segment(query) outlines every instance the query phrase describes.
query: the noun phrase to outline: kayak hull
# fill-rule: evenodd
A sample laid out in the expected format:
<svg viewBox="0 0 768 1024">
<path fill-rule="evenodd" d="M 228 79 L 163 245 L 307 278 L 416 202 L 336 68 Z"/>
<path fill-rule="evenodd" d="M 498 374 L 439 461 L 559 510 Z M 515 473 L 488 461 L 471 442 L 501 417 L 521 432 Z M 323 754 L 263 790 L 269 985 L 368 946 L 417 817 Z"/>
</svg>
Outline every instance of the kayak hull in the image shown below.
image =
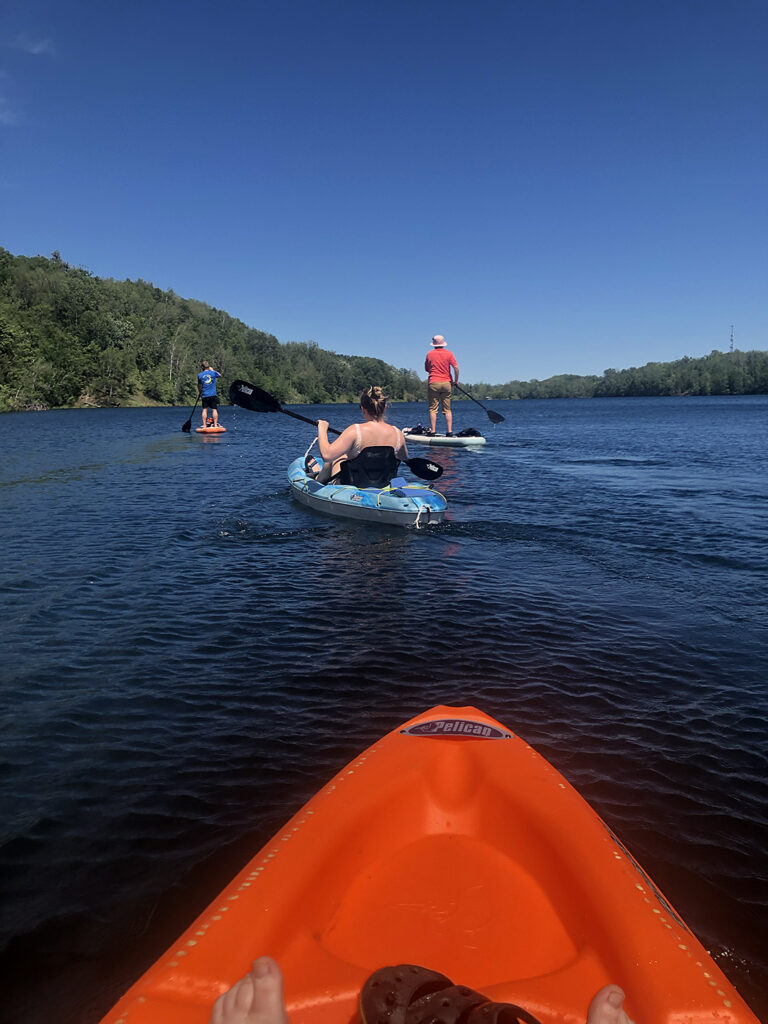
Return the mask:
<svg viewBox="0 0 768 1024">
<path fill-rule="evenodd" d="M 391 486 L 382 490 L 366 489 L 342 485 L 320 484 L 306 474 L 303 458 L 298 458 L 288 468 L 288 478 L 292 496 L 300 503 L 328 515 L 368 522 L 400 526 L 421 526 L 443 522 L 447 509 L 447 501 L 441 493 L 423 485 Z"/>
<path fill-rule="evenodd" d="M 292 1024 L 347 1024 L 354 1016 L 358 994 L 367 977 L 380 966 L 409 962 L 437 970 L 493 999 L 522 1005 L 543 1024 L 583 1024 L 591 997 L 605 984 L 616 981 L 627 992 L 626 1011 L 637 1024 L 758 1024 L 756 1018 L 659 890 L 595 812 L 546 760 L 504 726 L 474 708 L 437 707 L 412 719 L 363 752 L 317 793 L 256 855 L 163 957 L 129 991 L 105 1019 L 109 1024 L 206 1024 L 213 1000 L 247 972 L 254 958 L 267 953 L 278 960 L 285 976 L 287 1005 Z"/>
<path fill-rule="evenodd" d="M 451 447 L 476 447 L 486 445 L 486 438 L 481 436 L 460 437 L 460 436 L 449 437 L 445 435 L 424 435 L 403 431 L 407 441 L 434 446 Z"/>
</svg>

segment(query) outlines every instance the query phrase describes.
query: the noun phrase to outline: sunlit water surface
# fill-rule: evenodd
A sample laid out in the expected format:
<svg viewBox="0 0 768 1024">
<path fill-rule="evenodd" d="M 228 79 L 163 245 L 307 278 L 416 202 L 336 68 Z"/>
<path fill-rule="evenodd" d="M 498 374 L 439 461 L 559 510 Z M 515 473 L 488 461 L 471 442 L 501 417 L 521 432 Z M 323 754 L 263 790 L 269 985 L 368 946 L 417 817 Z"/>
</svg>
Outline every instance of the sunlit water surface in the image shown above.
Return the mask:
<svg viewBox="0 0 768 1024">
<path fill-rule="evenodd" d="M 3 1011 L 11 1024 L 91 1024 L 178 934 L 269 835 L 354 754 L 409 716 L 438 703 L 475 705 L 503 720 L 553 762 L 594 806 L 656 880 L 764 1021 L 768 1018 L 768 515 L 768 398 L 487 402 L 507 420 L 494 429 L 476 405 L 460 403 L 457 425 L 489 428 L 486 449 L 439 451 L 451 519 L 441 526 L 409 531 L 330 520 L 290 501 L 285 466 L 309 445 L 314 431 L 287 417 L 224 409 L 225 436 L 210 439 L 179 431 L 188 409 L 53 412 L 5 415 L 0 501 L 5 529 L 1 607 L 3 627 L 0 886 Z M 355 416 L 351 406 L 301 408 L 342 427 Z M 404 427 L 424 416 L 420 406 L 394 406 L 391 419 Z"/>
</svg>

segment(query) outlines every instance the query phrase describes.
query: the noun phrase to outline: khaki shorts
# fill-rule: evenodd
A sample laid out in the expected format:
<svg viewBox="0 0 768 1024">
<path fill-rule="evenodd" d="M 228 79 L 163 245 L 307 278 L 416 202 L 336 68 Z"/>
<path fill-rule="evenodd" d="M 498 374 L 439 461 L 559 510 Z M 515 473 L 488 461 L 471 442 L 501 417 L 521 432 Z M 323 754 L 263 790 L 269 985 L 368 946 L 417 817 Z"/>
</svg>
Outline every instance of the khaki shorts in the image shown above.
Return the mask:
<svg viewBox="0 0 768 1024">
<path fill-rule="evenodd" d="M 452 387 L 451 382 L 444 382 L 428 383 L 428 403 L 430 412 L 437 412 L 439 408 L 444 413 L 450 410 L 451 391 Z"/>
</svg>

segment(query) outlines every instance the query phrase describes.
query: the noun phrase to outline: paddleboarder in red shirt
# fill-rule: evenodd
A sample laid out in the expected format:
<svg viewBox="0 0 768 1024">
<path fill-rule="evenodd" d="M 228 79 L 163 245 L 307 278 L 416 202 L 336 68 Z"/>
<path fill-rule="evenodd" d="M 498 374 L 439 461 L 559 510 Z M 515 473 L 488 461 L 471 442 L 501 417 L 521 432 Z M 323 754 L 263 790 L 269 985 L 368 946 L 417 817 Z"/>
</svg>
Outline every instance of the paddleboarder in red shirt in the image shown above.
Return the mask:
<svg viewBox="0 0 768 1024">
<path fill-rule="evenodd" d="M 425 361 L 425 369 L 428 373 L 428 397 L 430 428 L 430 433 L 434 434 L 436 429 L 438 406 L 444 414 L 446 422 L 446 436 L 452 436 L 452 415 L 450 403 L 452 386 L 459 382 L 459 370 L 457 361 L 453 353 L 447 349 L 443 335 L 435 335 L 431 342 L 432 348 L 427 354 Z"/>
</svg>

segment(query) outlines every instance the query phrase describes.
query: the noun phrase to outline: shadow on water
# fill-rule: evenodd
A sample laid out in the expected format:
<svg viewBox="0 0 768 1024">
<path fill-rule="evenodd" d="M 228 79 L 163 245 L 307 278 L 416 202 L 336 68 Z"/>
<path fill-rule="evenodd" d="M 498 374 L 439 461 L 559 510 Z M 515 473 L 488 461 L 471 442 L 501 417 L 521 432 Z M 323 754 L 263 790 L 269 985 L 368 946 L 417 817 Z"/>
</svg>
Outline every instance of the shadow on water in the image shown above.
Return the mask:
<svg viewBox="0 0 768 1024">
<path fill-rule="evenodd" d="M 403 531 L 329 520 L 289 500 L 286 465 L 310 444 L 312 431 L 289 420 L 224 409 L 227 434 L 213 439 L 179 433 L 187 410 L 128 410 L 7 417 L 14 442 L 0 492 L 6 530 L 5 583 L 0 595 L 4 625 L 3 845 L 0 849 L 0 942 L 8 1024 L 91 1024 L 168 945 L 258 847 L 339 768 L 388 729 L 434 703 L 475 704 L 515 729 L 569 778 L 639 859 L 763 1019 L 768 1019 L 768 788 L 766 624 L 768 617 L 768 530 L 761 505 L 766 457 L 758 439 L 768 402 L 649 402 L 498 402 L 506 418 L 484 451 L 439 451 L 451 518 L 441 526 Z M 302 410 L 344 425 L 353 408 Z M 395 422 L 417 422 L 421 407 L 394 407 Z"/>
</svg>

